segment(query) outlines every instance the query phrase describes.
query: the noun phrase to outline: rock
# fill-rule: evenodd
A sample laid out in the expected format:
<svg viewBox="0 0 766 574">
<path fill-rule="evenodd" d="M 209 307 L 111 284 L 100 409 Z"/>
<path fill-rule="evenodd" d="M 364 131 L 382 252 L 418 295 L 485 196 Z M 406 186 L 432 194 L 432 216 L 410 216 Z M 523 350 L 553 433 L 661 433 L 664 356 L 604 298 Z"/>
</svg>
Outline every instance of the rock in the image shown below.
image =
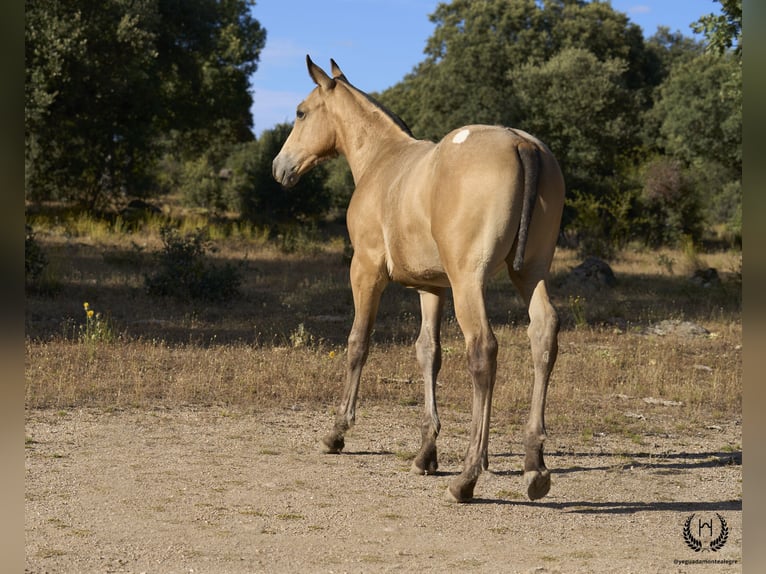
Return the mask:
<svg viewBox="0 0 766 574">
<path fill-rule="evenodd" d="M 681 406 L 684 404 L 680 401 L 675 401 L 664 399 L 660 399 L 652 397 L 647 397 L 642 399 L 645 403 L 649 404 L 665 406 Z"/>
<path fill-rule="evenodd" d="M 693 364 L 693 369 L 701 371 L 709 372 L 713 372 L 712 368 L 706 365 L 698 364 Z"/>
<path fill-rule="evenodd" d="M 681 337 L 685 337 L 706 336 L 710 334 L 708 330 L 701 326 L 690 321 L 672 320 L 665 320 L 644 329 L 644 334 L 664 336 L 669 335 L 673 335 Z"/>
<path fill-rule="evenodd" d="M 702 287 L 708 288 L 708 287 L 720 285 L 720 279 L 716 269 L 711 267 L 707 269 L 700 269 L 696 270 L 690 280 L 693 283 Z"/>
<path fill-rule="evenodd" d="M 569 278 L 580 285 L 600 288 L 604 286 L 613 287 L 616 283 L 616 278 L 610 266 L 604 261 L 595 257 L 589 256 L 579 265 L 572 269 Z"/>
</svg>

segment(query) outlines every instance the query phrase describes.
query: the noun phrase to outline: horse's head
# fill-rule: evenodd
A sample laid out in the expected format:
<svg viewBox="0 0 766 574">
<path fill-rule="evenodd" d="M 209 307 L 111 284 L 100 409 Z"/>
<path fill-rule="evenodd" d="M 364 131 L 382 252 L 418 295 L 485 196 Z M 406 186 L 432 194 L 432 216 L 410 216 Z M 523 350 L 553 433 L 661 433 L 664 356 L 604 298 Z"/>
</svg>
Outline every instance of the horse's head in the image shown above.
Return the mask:
<svg viewBox="0 0 766 574">
<path fill-rule="evenodd" d="M 302 175 L 319 163 L 337 155 L 335 122 L 327 105 L 327 99 L 333 92 L 339 79 L 346 79 L 335 62 L 331 60 L 333 77 L 329 76 L 307 56 L 307 65 L 309 74 L 317 86 L 297 108 L 295 121 L 291 133 L 273 162 L 272 171 L 274 178 L 285 187 L 293 187 Z"/>
</svg>

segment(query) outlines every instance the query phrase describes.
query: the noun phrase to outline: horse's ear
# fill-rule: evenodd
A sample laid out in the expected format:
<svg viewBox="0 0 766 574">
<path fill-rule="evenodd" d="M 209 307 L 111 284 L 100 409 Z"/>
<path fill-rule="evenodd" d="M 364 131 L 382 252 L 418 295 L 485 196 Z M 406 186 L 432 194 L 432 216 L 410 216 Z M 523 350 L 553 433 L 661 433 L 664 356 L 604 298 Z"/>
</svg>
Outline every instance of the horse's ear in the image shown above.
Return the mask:
<svg viewBox="0 0 766 574">
<path fill-rule="evenodd" d="M 348 83 L 348 81 L 346 77 L 341 70 L 337 63 L 331 58 L 331 68 L 332 74 L 334 79 L 344 81 Z"/>
<path fill-rule="evenodd" d="M 324 89 L 330 90 L 335 87 L 335 80 L 331 78 L 318 66 L 312 61 L 308 54 L 306 58 L 309 75 L 317 85 Z"/>
</svg>

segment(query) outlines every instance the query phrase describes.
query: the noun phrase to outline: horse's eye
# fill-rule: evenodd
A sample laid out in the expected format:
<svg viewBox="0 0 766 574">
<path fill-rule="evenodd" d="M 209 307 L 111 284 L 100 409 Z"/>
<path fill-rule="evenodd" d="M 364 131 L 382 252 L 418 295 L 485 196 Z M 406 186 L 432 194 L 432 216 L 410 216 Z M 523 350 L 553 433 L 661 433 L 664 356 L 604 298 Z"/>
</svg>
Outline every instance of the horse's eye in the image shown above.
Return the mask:
<svg viewBox="0 0 766 574">
<path fill-rule="evenodd" d="M 304 119 L 306 114 L 305 113 L 305 112 L 299 109 L 296 111 L 296 115 L 297 119 Z"/>
</svg>

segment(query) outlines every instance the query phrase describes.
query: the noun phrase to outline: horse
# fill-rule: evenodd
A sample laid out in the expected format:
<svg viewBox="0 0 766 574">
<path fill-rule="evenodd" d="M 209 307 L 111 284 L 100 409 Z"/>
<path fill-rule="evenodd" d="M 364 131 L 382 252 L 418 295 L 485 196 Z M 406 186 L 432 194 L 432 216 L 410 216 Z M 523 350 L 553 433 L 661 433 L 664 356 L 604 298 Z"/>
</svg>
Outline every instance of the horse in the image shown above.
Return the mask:
<svg viewBox="0 0 766 574">
<path fill-rule="evenodd" d="M 439 143 L 416 139 L 403 121 L 366 93 L 353 86 L 332 59 L 330 76 L 306 55 L 307 71 L 316 86 L 297 107 L 293 129 L 272 164 L 274 178 L 287 189 L 295 185 L 301 176 L 321 162 L 341 154 L 347 159 L 355 185 L 347 210 L 347 227 L 353 250 L 350 273 L 355 315 L 348 339 L 346 382 L 332 430 L 322 441 L 325 453 L 340 453 L 345 445 L 344 435 L 354 423 L 361 372 L 368 355 L 371 333 L 383 290 L 392 280 L 419 291 L 422 317 L 414 349 L 423 375 L 425 396 L 420 449 L 410 468 L 415 474 L 433 475 L 438 469 L 436 441 L 441 427 L 436 404 L 436 383 L 441 364 L 440 325 L 447 292 L 451 288 L 455 314 L 464 337 L 473 392 L 470 436 L 461 474 L 450 480 L 446 497 L 457 502 L 471 501 L 480 473 L 488 468 L 488 445 L 492 396 L 496 375 L 498 344 L 486 314 L 485 291 L 488 281 L 504 267 L 527 306 L 534 378 L 529 417 L 524 430 L 524 478 L 528 497 L 535 501 L 550 492 L 550 473 L 543 459 L 543 444 L 546 437 L 544 414 L 548 382 L 557 356 L 559 318 L 549 298 L 547 284 L 560 226 L 565 194 L 564 178 L 556 159 L 544 143 L 520 129 L 485 125 L 468 125 L 450 132 Z"/>
</svg>

